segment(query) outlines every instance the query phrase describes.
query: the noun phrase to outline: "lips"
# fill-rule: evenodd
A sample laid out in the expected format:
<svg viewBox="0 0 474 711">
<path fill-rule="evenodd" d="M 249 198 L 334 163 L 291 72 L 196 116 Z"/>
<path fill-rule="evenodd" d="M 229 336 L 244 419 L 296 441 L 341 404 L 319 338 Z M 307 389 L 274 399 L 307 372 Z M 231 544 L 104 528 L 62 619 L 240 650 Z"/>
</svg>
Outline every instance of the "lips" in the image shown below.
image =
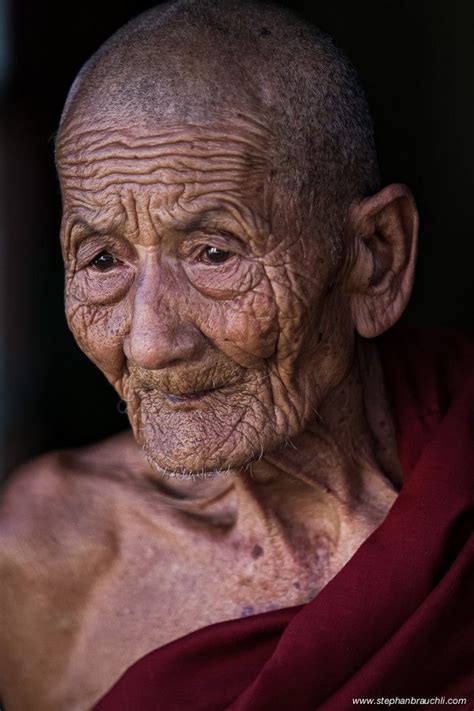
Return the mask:
<svg viewBox="0 0 474 711">
<path fill-rule="evenodd" d="M 135 393 L 140 401 L 160 401 L 166 408 L 175 409 L 193 409 L 200 406 L 204 407 L 219 394 L 232 391 L 236 387 L 246 382 L 247 371 L 234 363 L 210 360 L 204 364 L 196 364 L 192 367 L 176 367 L 156 371 L 139 368 L 129 361 L 127 365 L 128 372 L 127 389 L 130 393 Z"/>
<path fill-rule="evenodd" d="M 162 392 L 162 396 L 168 406 L 175 410 L 187 410 L 194 409 L 197 405 L 204 404 L 207 398 L 211 395 L 223 389 L 224 386 L 214 387 L 214 388 L 184 393 L 179 393 Z"/>
<path fill-rule="evenodd" d="M 213 388 L 190 393 L 181 394 L 163 393 L 166 399 L 173 403 L 177 403 L 194 401 L 199 400 L 211 393 L 215 391 L 220 388 Z"/>
</svg>

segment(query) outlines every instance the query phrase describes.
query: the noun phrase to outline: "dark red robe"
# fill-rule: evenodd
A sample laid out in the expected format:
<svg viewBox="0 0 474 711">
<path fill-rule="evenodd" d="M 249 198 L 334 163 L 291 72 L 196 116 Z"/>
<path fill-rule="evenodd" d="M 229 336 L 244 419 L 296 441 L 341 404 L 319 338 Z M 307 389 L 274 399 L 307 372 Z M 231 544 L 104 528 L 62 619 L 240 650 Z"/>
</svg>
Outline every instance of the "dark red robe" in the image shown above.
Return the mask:
<svg viewBox="0 0 474 711">
<path fill-rule="evenodd" d="M 132 666 L 96 706 L 94 711 L 312 711 L 319 709 L 338 711 L 354 708 L 353 698 L 373 697 L 375 705 L 389 705 L 380 699 L 422 697 L 426 708 L 441 708 L 432 697 L 465 697 L 471 702 L 457 707 L 472 710 L 474 698 L 474 591 L 473 578 L 474 440 L 472 407 L 474 398 L 474 347 L 459 336 L 395 329 L 378 340 L 396 430 L 404 479 L 402 490 L 386 518 L 330 583 L 308 604 L 221 623 L 194 632 L 146 655 Z"/>
</svg>

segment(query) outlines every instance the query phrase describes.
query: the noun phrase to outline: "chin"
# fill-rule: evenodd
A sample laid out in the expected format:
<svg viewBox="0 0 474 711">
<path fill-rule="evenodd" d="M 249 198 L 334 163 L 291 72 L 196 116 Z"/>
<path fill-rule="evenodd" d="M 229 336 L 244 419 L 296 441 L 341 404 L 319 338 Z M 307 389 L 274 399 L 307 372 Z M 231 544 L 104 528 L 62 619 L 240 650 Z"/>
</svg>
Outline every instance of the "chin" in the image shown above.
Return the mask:
<svg viewBox="0 0 474 711">
<path fill-rule="evenodd" d="M 208 477 L 221 474 L 228 473 L 232 470 L 245 468 L 260 455 L 244 440 L 236 444 L 233 436 L 218 436 L 210 437 L 200 429 L 194 429 L 184 435 L 183 429 L 170 433 L 165 436 L 155 431 L 147 432 L 141 431 L 141 436 L 138 440 L 144 451 L 148 461 L 154 470 L 165 476 L 172 476 L 182 478 Z"/>
<path fill-rule="evenodd" d="M 174 479 L 188 481 L 192 481 L 217 478 L 218 477 L 227 477 L 233 474 L 236 470 L 240 470 L 241 467 L 234 468 L 230 467 L 223 469 L 214 468 L 210 469 L 202 468 L 195 469 L 182 467 L 172 468 L 166 468 L 162 466 L 160 462 L 156 461 L 154 454 L 145 445 L 144 450 L 145 455 L 150 466 L 155 473 L 161 477 L 169 479 Z"/>
<path fill-rule="evenodd" d="M 248 468 L 251 464 L 283 445 L 301 431 L 302 423 L 298 407 L 288 405 L 288 397 L 285 402 L 286 408 L 277 408 L 275 394 L 268 378 L 257 388 L 217 390 L 213 392 L 205 391 L 191 397 L 166 396 L 160 391 L 139 389 L 129 392 L 128 413 L 136 441 L 143 448 L 151 468 L 164 475 L 183 478 L 206 477 Z M 295 396 L 295 404 L 302 404 Z"/>
<path fill-rule="evenodd" d="M 141 400 L 138 410 L 129 414 L 135 438 L 143 449 L 152 468 L 162 475 L 184 478 L 208 477 L 246 468 L 253 462 L 259 459 L 267 452 L 279 446 L 286 438 L 285 433 L 278 437 L 274 420 L 262 403 L 252 398 L 237 401 L 227 397 L 225 401 L 212 403 L 211 406 L 180 409 L 157 406 L 156 400 Z"/>
</svg>

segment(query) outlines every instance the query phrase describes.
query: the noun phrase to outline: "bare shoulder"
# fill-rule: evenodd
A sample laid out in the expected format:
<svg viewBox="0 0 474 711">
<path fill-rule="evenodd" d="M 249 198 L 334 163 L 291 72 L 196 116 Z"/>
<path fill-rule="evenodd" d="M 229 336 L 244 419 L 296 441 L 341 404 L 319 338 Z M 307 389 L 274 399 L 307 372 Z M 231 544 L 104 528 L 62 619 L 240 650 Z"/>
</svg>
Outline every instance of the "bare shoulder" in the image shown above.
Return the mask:
<svg viewBox="0 0 474 711">
<path fill-rule="evenodd" d="M 82 554 L 89 555 L 95 549 L 103 550 L 104 546 L 111 546 L 114 538 L 133 524 L 129 518 L 136 498 L 142 505 L 144 498 L 139 484 L 143 470 L 143 455 L 128 431 L 102 441 L 80 448 L 49 453 L 35 459 L 20 467 L 8 480 L 0 494 L 0 560 L 9 554 L 21 559 L 29 553 L 36 557 L 43 554 L 58 562 L 65 556 L 75 558 Z"/>
<path fill-rule="evenodd" d="M 28 526 L 38 522 L 38 515 L 41 519 L 41 513 L 46 514 L 51 507 L 57 507 L 60 503 L 70 485 L 71 478 L 70 455 L 64 452 L 52 452 L 34 459 L 18 468 L 8 479 L 0 495 L 0 530 L 5 535 L 15 527 L 25 530 Z"/>
<path fill-rule="evenodd" d="M 101 476 L 100 457 L 100 445 L 95 445 L 90 448 L 50 453 L 37 458 L 20 467 L 8 480 L 0 495 L 0 562 L 15 561 L 17 565 L 27 565 L 33 559 L 37 568 L 39 560 L 49 568 L 64 563 L 65 558 L 72 560 L 83 555 L 89 556 L 96 548 L 104 546 L 113 537 L 114 521 L 114 481 L 110 482 L 108 496 L 103 494 L 107 484 L 107 477 Z"/>
<path fill-rule="evenodd" d="M 55 679 L 66 678 L 66 667 L 87 612 L 91 595 L 115 570 L 120 554 L 120 527 L 117 522 L 116 490 L 120 485 L 111 475 L 101 476 L 101 462 L 111 462 L 110 445 L 103 444 L 76 450 L 50 453 L 33 460 L 17 470 L 8 481 L 0 497 L 0 644 L 4 652 L 0 665 L 0 689 L 5 698 L 23 698 L 22 694 L 31 693 L 51 684 L 51 673 Z M 19 667 L 17 659 L 32 659 L 33 667 Z M 27 704 L 18 702 L 16 708 L 36 708 L 30 697 Z M 53 691 L 44 690 L 45 698 Z M 28 675 L 28 689 L 23 683 Z"/>
</svg>

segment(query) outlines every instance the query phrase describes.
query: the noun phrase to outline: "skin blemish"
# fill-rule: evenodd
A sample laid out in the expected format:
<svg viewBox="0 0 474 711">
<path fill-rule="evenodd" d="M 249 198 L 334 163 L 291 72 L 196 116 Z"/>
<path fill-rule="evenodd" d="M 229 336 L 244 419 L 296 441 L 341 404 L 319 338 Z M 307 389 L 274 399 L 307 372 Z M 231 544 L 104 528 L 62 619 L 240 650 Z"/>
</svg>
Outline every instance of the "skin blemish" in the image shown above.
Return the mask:
<svg viewBox="0 0 474 711">
<path fill-rule="evenodd" d="M 294 588 L 298 590 L 300 590 L 301 586 L 299 582 L 297 581 L 293 583 Z"/>
<path fill-rule="evenodd" d="M 251 554 L 253 559 L 257 559 L 263 555 L 264 554 L 264 550 L 263 549 L 260 545 L 256 544 L 253 548 Z"/>
</svg>

